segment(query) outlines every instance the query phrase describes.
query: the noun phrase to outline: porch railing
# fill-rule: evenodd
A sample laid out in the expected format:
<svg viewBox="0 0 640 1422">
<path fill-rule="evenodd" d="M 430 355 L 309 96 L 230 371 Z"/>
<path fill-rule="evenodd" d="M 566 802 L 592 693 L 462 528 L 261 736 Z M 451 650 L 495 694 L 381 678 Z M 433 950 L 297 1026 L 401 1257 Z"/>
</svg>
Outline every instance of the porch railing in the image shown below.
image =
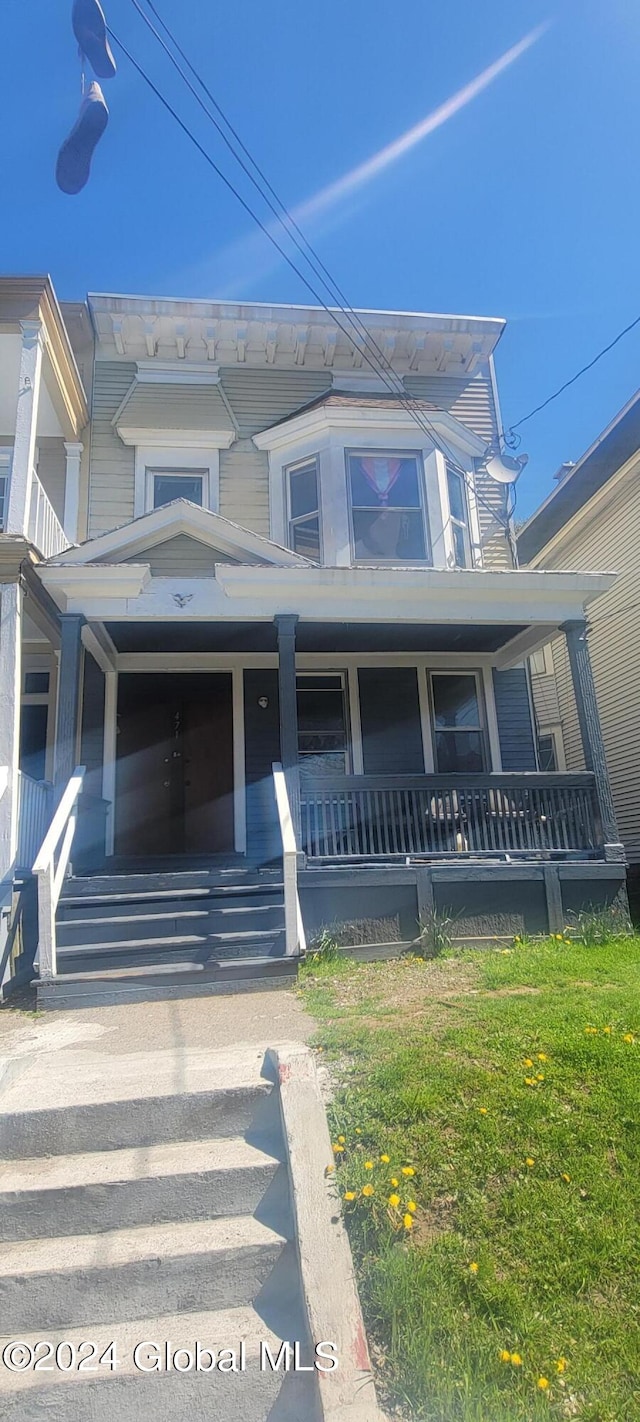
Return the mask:
<svg viewBox="0 0 640 1422">
<path fill-rule="evenodd" d="M 463 855 L 536 857 L 574 853 L 593 855 L 603 846 L 593 774 L 588 773 L 543 775 L 534 772 L 521 774 L 333 777 L 301 785 L 301 847 L 309 859 L 372 859 L 414 856 L 453 857 Z"/>
<path fill-rule="evenodd" d="M 306 953 L 306 943 L 297 884 L 297 862 L 298 848 L 295 837 L 285 777 L 281 764 L 275 762 L 272 767 L 277 808 L 282 842 L 285 922 L 285 949 L 287 957 Z"/>
<path fill-rule="evenodd" d="M 32 865 L 44 838 L 51 820 L 53 788 L 49 782 L 36 780 L 22 772 L 18 773 L 18 840 L 17 863 L 24 867 Z"/>
<path fill-rule="evenodd" d="M 83 786 L 85 767 L 79 766 L 74 771 L 61 797 L 51 823 L 33 865 L 33 874 L 37 877 L 38 899 L 38 970 L 41 979 L 50 979 L 56 976 L 57 963 L 56 944 L 56 910 L 68 865 L 77 822 L 77 802 Z"/>
<path fill-rule="evenodd" d="M 27 534 L 28 538 L 45 558 L 50 558 L 66 550 L 71 544 L 34 469 L 32 475 L 31 494 Z"/>
</svg>

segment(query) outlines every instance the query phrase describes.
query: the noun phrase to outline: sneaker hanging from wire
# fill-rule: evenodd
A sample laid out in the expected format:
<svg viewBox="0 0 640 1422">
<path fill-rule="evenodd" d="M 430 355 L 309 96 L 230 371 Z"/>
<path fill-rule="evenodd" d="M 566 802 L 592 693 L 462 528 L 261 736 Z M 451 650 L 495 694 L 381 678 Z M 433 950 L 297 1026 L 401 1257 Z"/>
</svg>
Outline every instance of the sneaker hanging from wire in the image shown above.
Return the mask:
<svg viewBox="0 0 640 1422">
<path fill-rule="evenodd" d="M 56 167 L 56 180 L 59 187 L 65 194 L 74 195 L 83 189 L 89 179 L 91 162 L 95 148 L 107 125 L 109 112 L 99 85 L 93 81 L 82 99 L 79 116 L 71 132 L 59 151 Z"/>
<path fill-rule="evenodd" d="M 116 64 L 108 41 L 105 16 L 98 0 L 73 0 L 72 17 L 72 26 L 81 53 L 88 59 L 95 74 L 102 79 L 113 78 L 116 72 Z"/>
</svg>

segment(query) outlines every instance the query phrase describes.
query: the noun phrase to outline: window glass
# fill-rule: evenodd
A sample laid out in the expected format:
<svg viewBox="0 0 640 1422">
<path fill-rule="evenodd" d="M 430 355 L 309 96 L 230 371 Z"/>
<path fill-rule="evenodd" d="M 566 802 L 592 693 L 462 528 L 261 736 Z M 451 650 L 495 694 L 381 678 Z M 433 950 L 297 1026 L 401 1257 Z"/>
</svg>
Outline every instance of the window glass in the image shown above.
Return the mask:
<svg viewBox="0 0 640 1422">
<path fill-rule="evenodd" d="M 347 740 L 343 682 L 342 677 L 333 675 L 325 677 L 297 677 L 298 739 L 301 781 L 329 774 L 343 775 L 346 771 Z"/>
<path fill-rule="evenodd" d="M 317 462 L 313 459 L 298 467 L 287 470 L 289 514 L 289 545 L 293 550 L 317 562 L 320 562 L 320 525 L 318 491 Z"/>
<path fill-rule="evenodd" d="M 37 694 L 48 693 L 49 689 L 49 672 L 45 671 L 26 671 L 24 678 L 24 690 L 25 694 Z"/>
<path fill-rule="evenodd" d="M 427 557 L 427 544 L 417 461 L 414 456 L 370 455 L 348 455 L 349 486 L 355 558 L 376 561 L 424 561 Z"/>
<path fill-rule="evenodd" d="M 153 507 L 158 508 L 166 505 L 178 499 L 186 499 L 197 505 L 202 506 L 203 502 L 203 473 L 182 473 L 178 471 L 167 471 L 162 473 L 153 472 Z"/>
<path fill-rule="evenodd" d="M 44 704 L 26 704 L 21 707 L 20 738 L 20 770 L 35 780 L 45 780 L 48 705 Z"/>
<path fill-rule="evenodd" d="M 485 769 L 484 739 L 476 678 L 471 674 L 433 674 L 431 678 L 434 716 L 436 769 L 441 773 L 480 773 Z"/>
<path fill-rule="evenodd" d="M 468 516 L 467 495 L 463 475 L 448 467 L 447 472 L 447 482 L 454 557 L 454 566 L 462 568 L 468 566 Z"/>
<path fill-rule="evenodd" d="M 555 741 L 553 734 L 542 734 L 538 736 L 538 755 L 540 772 L 556 772 L 558 768 Z"/>
</svg>

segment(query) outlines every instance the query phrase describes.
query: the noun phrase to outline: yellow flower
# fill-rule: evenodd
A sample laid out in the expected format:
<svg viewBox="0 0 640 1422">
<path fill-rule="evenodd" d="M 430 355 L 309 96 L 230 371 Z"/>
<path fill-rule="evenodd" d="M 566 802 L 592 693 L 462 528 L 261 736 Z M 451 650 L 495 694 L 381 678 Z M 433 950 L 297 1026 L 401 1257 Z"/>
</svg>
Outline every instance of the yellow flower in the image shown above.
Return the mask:
<svg viewBox="0 0 640 1422">
<path fill-rule="evenodd" d="M 536 1080 L 540 1081 L 544 1081 L 545 1077 L 544 1078 L 544 1074 L 538 1072 Z"/>
<path fill-rule="evenodd" d="M 403 1219 L 403 1223 L 405 1230 L 410 1231 L 413 1227 L 413 1219 L 412 1214 L 406 1213 Z"/>
<path fill-rule="evenodd" d="M 484 1115 L 488 1114 L 488 1108 L 484 1107 L 480 1107 L 479 1110 L 479 1114 L 483 1114 Z"/>
<path fill-rule="evenodd" d="M 544 1391 L 549 1388 L 549 1382 L 547 1378 L 543 1376 L 538 1378 L 537 1385 L 538 1389 Z"/>
<path fill-rule="evenodd" d="M 416 1213 L 417 1209 L 417 1203 L 410 1199 L 407 1203 L 407 1210 L 411 1213 Z"/>
<path fill-rule="evenodd" d="M 373 1162 L 367 1160 L 364 1164 L 364 1168 L 367 1170 L 373 1170 Z"/>
<path fill-rule="evenodd" d="M 571 1179 L 571 1176 L 567 1173 L 562 1173 L 561 1177 L 566 1183 L 570 1183 Z"/>
<path fill-rule="evenodd" d="M 511 1355 L 508 1349 L 500 1350 L 499 1356 L 501 1361 L 505 1363 L 509 1363 L 511 1359 Z"/>
<path fill-rule="evenodd" d="M 597 1027 L 590 1026 L 586 1026 L 584 1030 L 586 1035 L 597 1035 L 598 1031 Z"/>
<path fill-rule="evenodd" d="M 562 933 L 557 933 L 555 936 L 556 940 L 561 941 L 562 941 L 563 935 Z"/>
<path fill-rule="evenodd" d="M 335 1171 L 335 1164 L 331 1164 L 326 1166 L 325 1171 L 325 1175 L 329 1175 Z"/>
<path fill-rule="evenodd" d="M 548 1058 L 547 1054 L 540 1052 L 536 1055 L 538 1056 L 538 1060 L 542 1062 L 547 1062 Z"/>
<path fill-rule="evenodd" d="M 477 1262 L 474 1261 L 469 1264 L 469 1272 L 475 1275 L 478 1273 L 479 1266 Z"/>
<path fill-rule="evenodd" d="M 511 1364 L 518 1367 L 522 1365 L 522 1358 L 520 1354 L 516 1352 L 512 1352 L 510 1358 Z"/>
<path fill-rule="evenodd" d="M 332 1147 L 334 1154 L 338 1154 L 343 1153 L 344 1149 L 343 1145 L 339 1143 L 335 1143 Z"/>
<path fill-rule="evenodd" d="M 398 1178 L 394 1177 L 392 1177 L 390 1182 L 392 1186 L 396 1189 L 399 1187 L 399 1182 Z"/>
<path fill-rule="evenodd" d="M 402 1174 L 406 1176 L 411 1177 L 415 1175 L 415 1171 L 414 1167 L 410 1166 L 402 1167 Z"/>
<path fill-rule="evenodd" d="M 602 1028 L 603 1033 L 606 1034 L 611 1034 L 612 1029 L 611 1026 L 607 1025 Z"/>
<path fill-rule="evenodd" d="M 356 1197 L 356 1193 L 353 1191 L 346 1191 L 344 1195 L 344 1199 L 349 1202 L 353 1201 Z"/>
<path fill-rule="evenodd" d="M 561 1357 L 555 1362 L 556 1371 L 560 1374 L 564 1373 L 567 1365 L 567 1361 L 565 1357 Z"/>
<path fill-rule="evenodd" d="M 523 1063 L 526 1068 L 531 1068 L 533 1065 L 533 1060 L 530 1058 L 525 1058 Z"/>
<path fill-rule="evenodd" d="M 342 1145 L 346 1144 L 345 1143 L 345 1139 L 344 1135 L 340 1135 L 338 1138 L 338 1143 Z"/>
<path fill-rule="evenodd" d="M 381 1163 L 387 1164 L 390 1163 L 390 1157 L 386 1154 L 381 1154 L 380 1159 Z"/>
<path fill-rule="evenodd" d="M 623 1041 L 627 1043 L 634 1043 L 634 1037 L 632 1033 L 628 1032 L 623 1035 Z"/>
<path fill-rule="evenodd" d="M 501 950 L 502 955 L 511 955 L 512 951 L 511 949 L 505 948 Z"/>
<path fill-rule="evenodd" d="M 400 1196 L 396 1193 L 392 1193 L 389 1197 L 388 1203 L 394 1209 L 398 1207 L 400 1203 Z"/>
<path fill-rule="evenodd" d="M 535 1159 L 530 1156 L 526 1158 L 526 1165 L 529 1167 L 533 1167 L 535 1164 Z"/>
<path fill-rule="evenodd" d="M 362 1189 L 362 1195 L 367 1198 L 373 1196 L 374 1192 L 374 1188 L 371 1184 L 366 1184 Z"/>
<path fill-rule="evenodd" d="M 359 1128 L 355 1128 L 355 1134 L 360 1135 L 361 1133 L 361 1129 Z"/>
<path fill-rule="evenodd" d="M 536 1082 L 535 1078 L 529 1077 L 524 1078 L 525 1083 L 529 1086 L 535 1086 Z"/>
</svg>

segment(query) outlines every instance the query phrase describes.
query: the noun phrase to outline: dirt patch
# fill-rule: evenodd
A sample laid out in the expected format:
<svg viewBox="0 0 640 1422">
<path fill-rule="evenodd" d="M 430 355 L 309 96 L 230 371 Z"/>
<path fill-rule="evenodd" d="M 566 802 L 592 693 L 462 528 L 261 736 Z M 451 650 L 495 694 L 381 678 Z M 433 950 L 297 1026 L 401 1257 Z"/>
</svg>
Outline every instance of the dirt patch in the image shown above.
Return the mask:
<svg viewBox="0 0 640 1422">
<path fill-rule="evenodd" d="M 416 1220 L 416 1224 L 411 1236 L 420 1244 L 428 1244 L 442 1234 L 450 1231 L 453 1227 L 457 1202 L 457 1197 L 454 1193 L 438 1197 L 422 1209 Z"/>
<path fill-rule="evenodd" d="M 399 1010 L 403 1016 L 417 1016 L 442 1001 L 467 995 L 475 989 L 478 981 L 478 970 L 474 964 L 454 959 L 445 959 L 427 962 L 408 956 L 398 959 L 362 965 L 346 979 L 335 978 L 332 984 L 332 993 L 335 1006 L 339 1010 L 363 1008 L 365 1015 L 375 1016 L 379 1005 L 385 1016 L 395 1016 Z M 326 980 L 307 978 L 307 984 L 322 986 Z"/>
</svg>

